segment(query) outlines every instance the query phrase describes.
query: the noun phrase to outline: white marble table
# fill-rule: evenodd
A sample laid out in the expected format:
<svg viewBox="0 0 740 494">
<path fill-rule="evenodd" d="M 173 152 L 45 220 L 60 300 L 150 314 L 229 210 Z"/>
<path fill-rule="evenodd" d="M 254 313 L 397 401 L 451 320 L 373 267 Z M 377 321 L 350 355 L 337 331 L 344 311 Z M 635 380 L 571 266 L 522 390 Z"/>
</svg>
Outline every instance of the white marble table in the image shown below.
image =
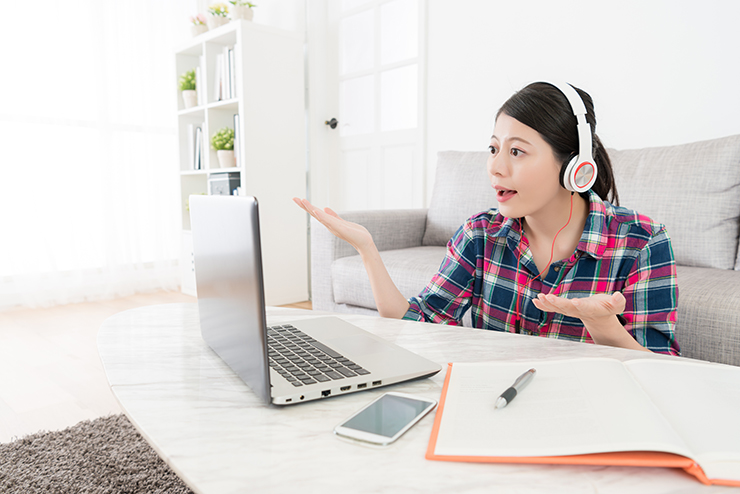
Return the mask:
<svg viewBox="0 0 740 494">
<path fill-rule="evenodd" d="M 343 441 L 332 435 L 333 426 L 384 391 L 394 390 L 439 399 L 445 370 L 432 378 L 389 387 L 285 407 L 268 406 L 259 401 L 246 385 L 209 349 L 200 336 L 196 304 L 168 304 L 125 311 L 110 318 L 101 326 L 97 345 L 112 389 L 130 420 L 166 462 L 195 492 L 208 494 L 253 492 L 432 493 L 487 492 L 520 493 L 682 493 L 727 492 L 726 488 L 704 486 L 680 470 L 647 468 L 498 464 L 476 464 L 430 461 L 424 458 L 433 421 L 434 411 L 394 444 L 381 449 Z M 341 315 L 344 319 L 437 362 L 469 362 L 523 359 L 551 359 L 581 356 L 603 356 L 626 360 L 634 358 L 673 358 L 620 349 L 516 335 L 354 315 Z M 279 324 L 327 313 L 287 309 L 269 308 L 269 324 Z M 547 410 L 542 410 L 542 420 L 547 420 Z"/>
</svg>

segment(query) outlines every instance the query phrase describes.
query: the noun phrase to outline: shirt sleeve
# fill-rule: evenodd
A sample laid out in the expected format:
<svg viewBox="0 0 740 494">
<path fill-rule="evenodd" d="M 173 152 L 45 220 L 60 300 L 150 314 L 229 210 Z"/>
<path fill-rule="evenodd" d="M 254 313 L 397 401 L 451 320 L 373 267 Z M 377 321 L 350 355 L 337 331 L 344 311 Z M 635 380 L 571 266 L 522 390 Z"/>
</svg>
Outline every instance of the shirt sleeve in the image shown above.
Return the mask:
<svg viewBox="0 0 740 494">
<path fill-rule="evenodd" d="M 677 318 L 678 289 L 675 262 L 670 239 L 663 226 L 649 241 L 641 251 L 628 277 L 627 282 L 622 292 L 626 299 L 626 306 L 623 316 L 626 321 L 625 328 L 641 345 L 655 352 L 680 356 L 680 350 L 675 338 L 675 329 Z"/>
<path fill-rule="evenodd" d="M 410 306 L 403 318 L 413 320 L 454 325 L 460 325 L 464 314 L 471 304 L 471 296 L 476 273 L 478 245 L 469 222 L 459 229 L 447 245 L 447 252 L 438 272 L 419 295 L 408 300 Z"/>
</svg>

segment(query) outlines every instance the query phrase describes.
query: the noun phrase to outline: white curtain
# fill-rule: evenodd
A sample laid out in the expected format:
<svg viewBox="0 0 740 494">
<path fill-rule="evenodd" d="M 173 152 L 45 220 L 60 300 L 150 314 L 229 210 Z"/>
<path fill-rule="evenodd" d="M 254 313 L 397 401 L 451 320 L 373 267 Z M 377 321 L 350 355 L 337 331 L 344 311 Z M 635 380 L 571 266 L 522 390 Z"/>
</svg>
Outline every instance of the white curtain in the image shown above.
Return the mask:
<svg viewBox="0 0 740 494">
<path fill-rule="evenodd" d="M 188 35 L 188 17 L 197 7 L 196 2 L 171 0 L 43 0 L 32 2 L 5 2 L 0 11 L 6 21 L 0 30 L 0 278 L 0 309 L 16 306 L 35 307 L 123 296 L 146 291 L 179 289 L 178 261 L 180 250 L 179 183 L 176 146 L 177 76 L 174 72 L 174 50 Z"/>
</svg>

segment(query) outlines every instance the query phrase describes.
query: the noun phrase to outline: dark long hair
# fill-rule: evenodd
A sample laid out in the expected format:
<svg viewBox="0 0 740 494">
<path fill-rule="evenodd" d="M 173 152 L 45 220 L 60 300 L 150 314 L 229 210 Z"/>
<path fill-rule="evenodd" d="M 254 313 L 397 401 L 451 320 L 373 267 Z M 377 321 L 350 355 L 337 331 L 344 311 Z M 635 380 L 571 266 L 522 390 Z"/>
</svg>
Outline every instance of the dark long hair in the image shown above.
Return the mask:
<svg viewBox="0 0 740 494">
<path fill-rule="evenodd" d="M 497 113 L 496 117 L 503 113 L 536 130 L 553 149 L 555 156 L 562 163 L 561 178 L 565 167 L 572 158 L 578 154 L 579 146 L 577 127 L 577 120 L 565 95 L 553 85 L 543 82 L 535 82 L 518 91 L 505 102 Z M 594 160 L 598 170 L 597 178 L 592 190 L 603 200 L 619 206 L 619 199 L 609 156 L 595 132 L 596 124 L 593 101 L 589 94 L 579 88 L 575 88 L 583 101 L 587 111 L 586 119 L 591 128 Z"/>
</svg>

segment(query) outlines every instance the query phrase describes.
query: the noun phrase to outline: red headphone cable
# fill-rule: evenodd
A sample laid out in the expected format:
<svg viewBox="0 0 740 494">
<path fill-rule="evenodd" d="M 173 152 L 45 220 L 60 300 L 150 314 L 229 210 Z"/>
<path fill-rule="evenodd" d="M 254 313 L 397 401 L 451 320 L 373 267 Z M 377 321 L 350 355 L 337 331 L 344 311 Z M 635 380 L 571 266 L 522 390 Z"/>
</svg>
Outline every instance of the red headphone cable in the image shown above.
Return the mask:
<svg viewBox="0 0 740 494">
<path fill-rule="evenodd" d="M 517 253 L 517 265 L 516 278 L 517 296 L 515 308 L 515 319 L 514 324 L 516 333 L 519 333 L 520 325 L 519 311 L 520 303 L 519 276 L 519 272 L 521 251 Z M 548 271 L 554 255 L 554 248 L 556 240 L 559 234 L 567 227 L 571 220 L 573 211 L 573 198 L 574 192 L 571 192 L 569 217 L 566 223 L 556 234 L 553 240 L 550 257 L 546 266 L 546 271 Z M 525 289 L 532 282 L 542 275 L 542 271 L 534 278 L 525 284 Z M 519 218 L 520 226 L 521 238 L 523 238 L 523 227 L 521 218 Z"/>
</svg>

